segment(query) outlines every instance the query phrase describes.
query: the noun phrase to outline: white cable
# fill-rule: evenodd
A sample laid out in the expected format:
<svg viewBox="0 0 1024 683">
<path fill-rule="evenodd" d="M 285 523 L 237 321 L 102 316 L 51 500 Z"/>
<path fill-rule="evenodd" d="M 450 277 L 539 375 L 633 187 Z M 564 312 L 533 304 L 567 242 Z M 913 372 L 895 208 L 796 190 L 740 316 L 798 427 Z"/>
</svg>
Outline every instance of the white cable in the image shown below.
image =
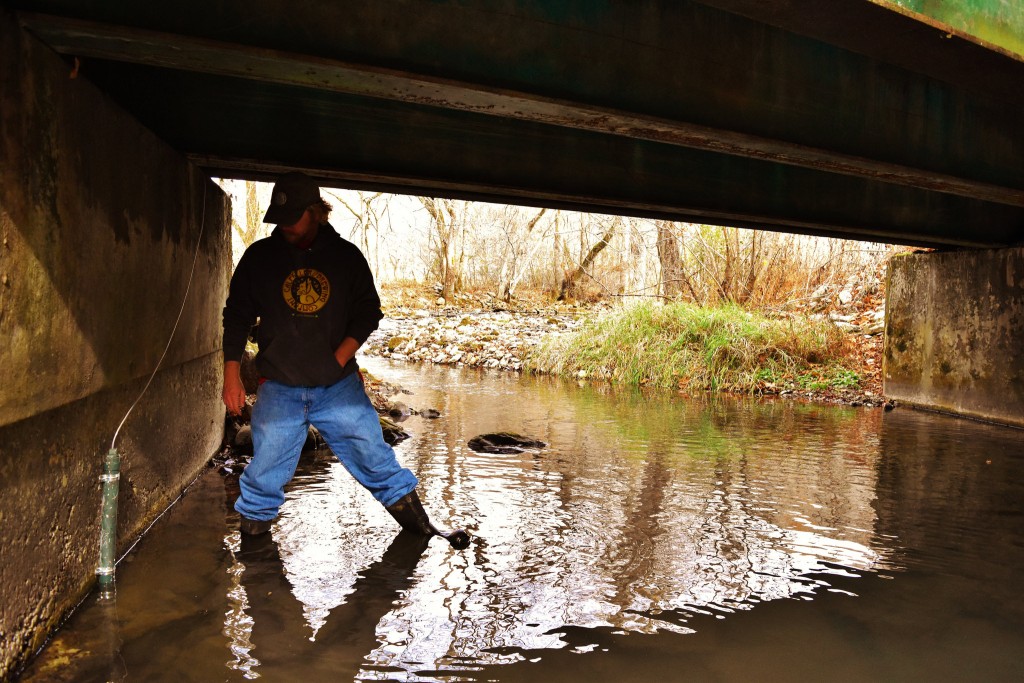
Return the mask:
<svg viewBox="0 0 1024 683">
<path fill-rule="evenodd" d="M 185 293 L 178 314 L 164 350 L 144 388 L 125 414 L 116 430 L 111 443 L 111 450 L 113 450 L 119 433 L 129 416 L 148 389 L 166 356 L 173 339 L 185 306 L 192 282 L 200 248 L 202 244 L 202 238 L 205 226 L 205 217 L 207 185 L 204 179 L 203 186 L 203 200 L 199 234 L 195 253 Z"/>
</svg>

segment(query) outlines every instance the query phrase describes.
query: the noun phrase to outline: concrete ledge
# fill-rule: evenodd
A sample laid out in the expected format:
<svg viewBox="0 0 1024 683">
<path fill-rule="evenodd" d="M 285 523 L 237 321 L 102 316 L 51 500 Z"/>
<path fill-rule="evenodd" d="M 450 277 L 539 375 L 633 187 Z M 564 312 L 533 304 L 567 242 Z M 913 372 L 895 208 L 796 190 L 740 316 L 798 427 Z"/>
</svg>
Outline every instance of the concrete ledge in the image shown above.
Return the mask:
<svg viewBox="0 0 1024 683">
<path fill-rule="evenodd" d="M 0 6 L 0 491 L 0 681 L 12 676 L 96 580 L 101 461 L 125 412 L 135 401 L 164 352 L 183 300 L 186 306 L 158 375 L 118 436 L 122 470 L 117 540 L 121 551 L 178 496 L 218 447 L 225 412 L 220 401 L 221 347 L 220 317 L 230 273 L 229 201 L 207 176 L 109 100 L 51 51 L 20 29 L 7 7 Z"/>
<path fill-rule="evenodd" d="M 0 428 L 0 478 L 5 492 L 0 498 L 0 545 L 4 557 L 0 570 L 3 600 L 0 604 L 0 661 L 12 672 L 31 655 L 92 586 L 98 559 L 101 462 L 123 415 L 147 381 L 141 379 Z M 117 443 L 122 459 L 117 539 L 119 557 L 149 524 L 168 507 L 203 468 L 217 448 L 225 414 L 219 398 L 221 359 L 220 352 L 158 373 L 146 395 L 123 428 Z"/>
<path fill-rule="evenodd" d="M 1024 247 L 995 250 L 914 254 L 897 257 L 891 262 L 888 272 L 884 366 L 884 391 L 887 396 L 909 405 L 1024 428 Z"/>
</svg>

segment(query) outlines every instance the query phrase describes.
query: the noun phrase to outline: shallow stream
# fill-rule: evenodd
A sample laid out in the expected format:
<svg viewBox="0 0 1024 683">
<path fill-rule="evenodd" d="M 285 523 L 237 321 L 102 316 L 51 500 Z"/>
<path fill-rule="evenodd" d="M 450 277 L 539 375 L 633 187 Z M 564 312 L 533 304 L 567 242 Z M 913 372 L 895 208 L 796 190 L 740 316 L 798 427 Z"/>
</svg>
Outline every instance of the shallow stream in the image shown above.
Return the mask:
<svg viewBox="0 0 1024 683">
<path fill-rule="evenodd" d="M 279 521 L 264 542 L 241 544 L 232 504 L 237 480 L 212 470 L 202 477 L 118 566 L 116 601 L 103 603 L 91 596 L 24 674 L 24 681 L 379 681 L 907 681 L 1024 681 L 1024 432 L 904 409 L 882 410 L 720 398 L 703 400 L 461 369 L 403 364 L 372 358 L 363 362 L 375 375 L 410 389 L 408 406 L 441 410 L 440 420 L 410 419 L 402 425 L 414 436 L 395 450 L 421 480 L 420 494 L 438 526 L 466 526 L 476 539 L 461 553 L 437 538 L 426 546 L 397 535 L 394 522 L 327 452 L 304 455 Z M 549 443 L 544 450 L 512 455 L 478 454 L 465 445 L 478 433 L 511 430 Z"/>
</svg>

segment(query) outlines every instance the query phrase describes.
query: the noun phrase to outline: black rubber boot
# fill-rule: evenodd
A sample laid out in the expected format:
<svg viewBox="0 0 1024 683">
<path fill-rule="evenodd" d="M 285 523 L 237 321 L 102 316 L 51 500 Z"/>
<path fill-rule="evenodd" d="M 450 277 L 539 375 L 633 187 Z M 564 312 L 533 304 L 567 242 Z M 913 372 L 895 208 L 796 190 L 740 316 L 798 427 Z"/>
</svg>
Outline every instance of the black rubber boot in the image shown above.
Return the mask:
<svg viewBox="0 0 1024 683">
<path fill-rule="evenodd" d="M 267 533 L 271 528 L 273 520 L 253 520 L 242 516 L 240 520 L 240 530 L 243 535 L 254 536 L 258 536 Z"/>
<path fill-rule="evenodd" d="M 448 532 L 439 531 L 431 522 L 415 490 L 413 490 L 386 509 L 405 530 L 416 534 L 429 536 L 436 535 L 445 538 L 454 548 L 459 550 L 467 548 L 470 543 L 470 536 L 466 531 L 459 529 Z"/>
</svg>

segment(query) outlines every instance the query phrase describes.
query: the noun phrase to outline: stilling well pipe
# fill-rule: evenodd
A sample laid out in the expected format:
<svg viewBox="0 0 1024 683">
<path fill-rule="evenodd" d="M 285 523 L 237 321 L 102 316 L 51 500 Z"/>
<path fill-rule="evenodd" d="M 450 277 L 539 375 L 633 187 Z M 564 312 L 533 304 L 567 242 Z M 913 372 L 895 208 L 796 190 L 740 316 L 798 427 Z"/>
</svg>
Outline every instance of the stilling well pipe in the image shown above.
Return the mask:
<svg viewBox="0 0 1024 683">
<path fill-rule="evenodd" d="M 96 570 L 101 598 L 113 597 L 115 576 L 117 529 L 117 516 L 120 470 L 120 454 L 113 446 L 108 452 L 104 461 L 103 473 L 100 477 L 102 488 L 101 518 L 99 548 L 99 564 Z"/>
<path fill-rule="evenodd" d="M 99 552 L 99 563 L 96 571 L 98 580 L 100 599 L 109 599 L 114 597 L 114 589 L 117 542 L 117 516 L 121 457 L 116 447 L 118 435 L 136 406 L 148 390 L 167 354 L 181 319 L 191 288 L 205 228 L 205 214 L 207 193 L 206 180 L 203 185 L 203 195 L 198 237 L 188 280 L 179 310 L 162 353 L 140 394 L 128 409 L 114 433 L 110 449 L 105 457 L 103 473 L 100 477 L 102 488 Z M 195 196 L 191 187 L 188 196 Z"/>
</svg>

